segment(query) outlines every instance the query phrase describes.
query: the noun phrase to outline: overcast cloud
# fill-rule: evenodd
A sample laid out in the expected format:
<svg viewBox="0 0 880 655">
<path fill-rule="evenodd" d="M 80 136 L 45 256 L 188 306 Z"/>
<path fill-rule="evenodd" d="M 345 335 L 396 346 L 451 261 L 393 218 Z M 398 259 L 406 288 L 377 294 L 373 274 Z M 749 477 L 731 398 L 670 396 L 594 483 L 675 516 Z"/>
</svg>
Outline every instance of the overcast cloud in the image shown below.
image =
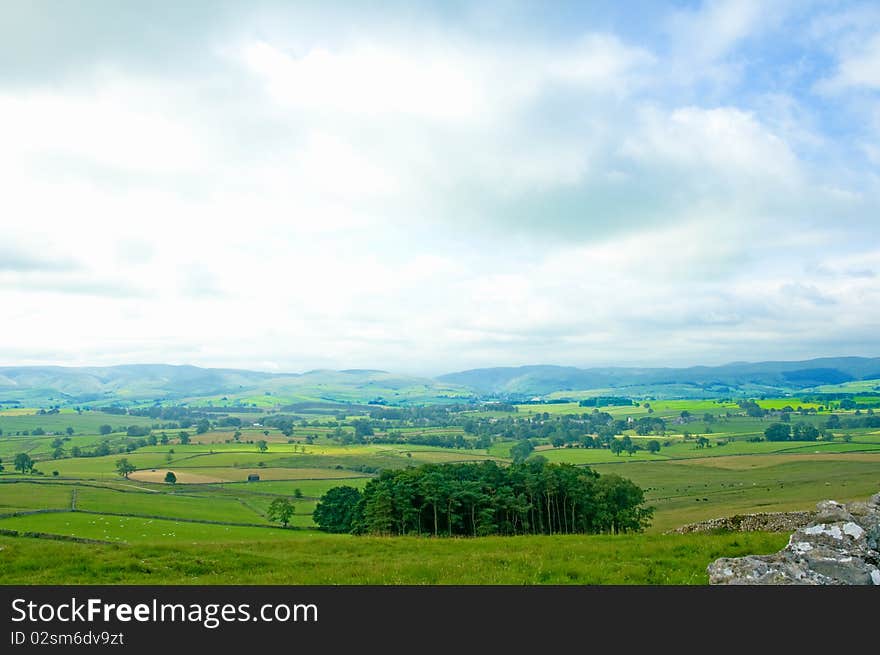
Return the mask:
<svg viewBox="0 0 880 655">
<path fill-rule="evenodd" d="M 384 9 L 361 3 L 197 2 L 186 3 L 46 2 L 21 0 L 0 7 L 0 336 L 0 365 L 161 362 L 280 370 L 367 367 L 430 375 L 484 365 L 685 365 L 837 355 L 880 356 L 880 13 L 869 3 L 706 1 L 595 9 L 580 3 L 387 3 Z"/>
</svg>

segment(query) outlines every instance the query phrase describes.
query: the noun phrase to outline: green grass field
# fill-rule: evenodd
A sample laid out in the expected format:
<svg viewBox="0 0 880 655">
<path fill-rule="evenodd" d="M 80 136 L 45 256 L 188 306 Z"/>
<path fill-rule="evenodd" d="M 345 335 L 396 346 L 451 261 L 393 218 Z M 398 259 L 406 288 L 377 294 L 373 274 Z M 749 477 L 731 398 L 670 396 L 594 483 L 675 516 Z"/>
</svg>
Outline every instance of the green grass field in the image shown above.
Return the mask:
<svg viewBox="0 0 880 655">
<path fill-rule="evenodd" d="M 118 521 L 110 519 L 80 526 L 98 539 L 106 535 L 128 543 L 117 545 L 78 544 L 0 535 L 4 566 L 0 568 L 0 584 L 230 584 L 365 584 L 388 585 L 411 584 L 594 584 L 707 584 L 706 565 L 718 557 L 773 552 L 785 546 L 787 535 L 760 533 L 726 534 L 517 537 L 491 537 L 476 539 L 385 538 L 319 534 L 305 531 L 235 528 L 223 530 L 170 522 Z M 22 526 L 62 528 L 45 522 L 18 522 Z"/>
<path fill-rule="evenodd" d="M 721 554 L 776 551 L 786 535 L 669 535 L 664 532 L 687 523 L 739 513 L 809 509 L 825 497 L 845 501 L 865 498 L 880 489 L 880 429 L 834 429 L 834 441 L 782 442 L 755 441 L 778 417 L 748 418 L 735 403 L 706 400 L 651 401 L 652 416 L 666 419 L 666 433 L 646 436 L 623 432 L 643 450 L 616 455 L 609 449 L 551 447 L 548 438 L 535 440 L 535 455 L 629 478 L 642 487 L 656 514 L 645 535 L 454 539 L 375 538 L 328 535 L 315 531 L 312 513 L 319 498 L 336 485 L 363 487 L 378 471 L 432 463 L 495 460 L 505 464 L 517 439 L 496 439 L 488 449 L 459 449 L 408 443 L 341 444 L 332 438 L 339 417 L 337 410 L 313 414 L 288 437 L 275 428 L 249 427 L 264 414 L 239 414 L 245 423 L 238 443 L 232 427 L 217 427 L 180 445 L 176 429 L 157 429 L 171 441 L 150 445 L 119 432 L 100 437 L 98 426 L 150 425 L 150 419 L 84 411 L 41 416 L 30 408 L 1 411 L 0 529 L 94 539 L 115 544 L 106 546 L 0 536 L 0 551 L 9 566 L 0 571 L 0 581 L 179 583 L 177 578 L 192 583 L 502 583 L 521 584 L 544 583 L 705 583 L 705 564 Z M 518 412 L 472 411 L 464 415 L 484 419 L 577 416 L 593 410 L 569 404 L 521 405 Z M 461 425 L 392 427 L 405 438 L 465 436 Z M 274 497 L 294 498 L 295 512 L 288 530 L 279 529 L 265 516 Z M 11 466 L 16 454 L 25 452 L 35 459 L 39 474 L 22 475 Z M 647 406 L 600 408 L 618 419 L 647 417 Z M 69 457 L 71 447 L 92 450 L 104 441 L 114 453 L 103 457 Z M 760 401 L 768 409 L 811 406 L 791 397 Z M 791 420 L 825 428 L 830 413 L 791 416 Z M 12 435 L 36 428 L 64 431 L 69 424 L 75 435 Z M 117 473 L 115 464 L 124 456 L 137 470 L 125 479 Z M 35 574 L 35 558 L 54 557 L 44 570 Z M 163 482 L 167 469 L 177 473 L 178 485 Z M 650 439 L 662 443 L 658 454 L 644 449 Z M 63 438 L 63 453 L 55 459 L 53 441 Z M 269 449 L 260 453 L 256 441 L 267 440 Z M 251 472 L 261 476 L 258 482 L 245 482 Z M 699 448 L 697 436 L 708 438 L 708 445 Z M 43 509 L 55 512 L 8 516 Z"/>
<path fill-rule="evenodd" d="M 741 513 L 805 510 L 812 509 L 818 501 L 829 498 L 841 501 L 863 500 L 880 490 L 880 453 L 859 455 L 823 456 L 802 455 L 744 456 L 659 462 L 629 463 L 598 465 L 593 468 L 600 473 L 616 473 L 631 479 L 645 489 L 648 502 L 656 508 L 651 531 L 658 532 L 693 522 Z"/>
</svg>

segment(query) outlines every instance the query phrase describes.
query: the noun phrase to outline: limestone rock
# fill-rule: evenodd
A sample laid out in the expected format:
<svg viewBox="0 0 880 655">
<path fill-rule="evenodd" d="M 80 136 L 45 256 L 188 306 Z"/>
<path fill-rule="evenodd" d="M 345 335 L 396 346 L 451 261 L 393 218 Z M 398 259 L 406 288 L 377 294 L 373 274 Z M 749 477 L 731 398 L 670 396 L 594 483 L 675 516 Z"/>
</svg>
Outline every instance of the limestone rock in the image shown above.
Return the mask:
<svg viewBox="0 0 880 655">
<path fill-rule="evenodd" d="M 765 556 L 749 556 L 738 558 L 721 558 L 708 566 L 710 584 L 771 585 L 799 584 L 814 585 L 880 585 L 880 552 L 877 547 L 880 542 L 880 494 L 875 494 L 868 502 L 845 505 L 829 500 L 820 502 L 812 520 L 806 525 L 797 529 L 791 536 L 787 546 L 776 554 Z"/>
</svg>

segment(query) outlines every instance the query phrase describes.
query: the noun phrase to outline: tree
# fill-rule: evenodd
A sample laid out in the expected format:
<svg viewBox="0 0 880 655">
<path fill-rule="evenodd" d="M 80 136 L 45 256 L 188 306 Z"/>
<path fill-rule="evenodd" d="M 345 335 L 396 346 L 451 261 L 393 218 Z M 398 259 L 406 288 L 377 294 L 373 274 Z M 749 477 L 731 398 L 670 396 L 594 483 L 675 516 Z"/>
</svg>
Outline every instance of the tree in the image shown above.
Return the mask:
<svg viewBox="0 0 880 655">
<path fill-rule="evenodd" d="M 602 530 L 613 534 L 623 532 L 641 532 L 647 527 L 653 514 L 653 508 L 643 506 L 644 500 L 644 494 L 642 489 L 629 480 L 613 474 L 601 476 L 596 482 L 599 509 L 598 516 Z"/>
<path fill-rule="evenodd" d="M 351 423 L 355 429 L 355 439 L 358 441 L 363 441 L 364 437 L 371 436 L 374 434 L 370 419 L 357 419 Z"/>
<path fill-rule="evenodd" d="M 797 441 L 816 441 L 820 434 L 820 430 L 813 425 L 802 422 L 792 425 L 791 439 Z"/>
<path fill-rule="evenodd" d="M 526 439 L 520 441 L 510 448 L 510 454 L 515 464 L 516 463 L 520 463 L 528 457 L 534 449 L 534 447 L 530 440 Z"/>
<path fill-rule="evenodd" d="M 268 445 L 266 441 L 264 440 L 258 440 L 257 445 L 258 449 L 261 453 L 266 451 L 268 449 Z"/>
<path fill-rule="evenodd" d="M 164 482 L 171 484 L 175 484 L 177 480 L 176 475 L 171 471 L 167 471 L 164 480 Z"/>
<path fill-rule="evenodd" d="M 291 518 L 294 514 L 294 505 L 286 498 L 277 497 L 271 502 L 268 509 L 267 515 L 270 520 L 280 522 L 286 528 Z"/>
<path fill-rule="evenodd" d="M 333 533 L 351 533 L 359 517 L 358 506 L 362 498 L 361 490 L 348 486 L 340 486 L 329 489 L 321 498 L 313 511 L 313 520 L 321 530 Z"/>
<path fill-rule="evenodd" d="M 14 466 L 15 470 L 19 470 L 23 474 L 30 472 L 34 469 L 35 463 L 27 453 L 18 453 L 14 459 Z"/>
<path fill-rule="evenodd" d="M 299 499 L 303 498 L 303 493 L 301 489 L 299 488 L 295 488 L 294 491 L 294 495 L 293 493 L 294 498 Z"/>
<path fill-rule="evenodd" d="M 189 433 L 185 431 L 181 431 L 180 433 L 179 431 L 179 441 L 181 445 L 187 445 L 190 441 L 190 437 Z"/>
<path fill-rule="evenodd" d="M 659 452 L 661 448 L 660 443 L 656 440 L 652 440 L 647 443 L 647 449 L 650 453 L 654 454 Z"/>
<path fill-rule="evenodd" d="M 58 459 L 63 457 L 64 456 L 64 452 L 63 448 L 59 447 L 58 447 L 54 449 L 53 454 L 53 459 Z"/>
<path fill-rule="evenodd" d="M 2 463 L 2 459 L 0 459 L 0 471 L 1 473 L 4 469 L 4 467 Z"/>
<path fill-rule="evenodd" d="M 210 421 L 207 419 L 202 419 L 197 422 L 196 427 L 196 434 L 202 434 L 208 432 L 210 429 Z"/>
<path fill-rule="evenodd" d="M 765 438 L 769 441 L 788 441 L 791 437 L 791 425 L 780 423 L 774 423 L 764 430 Z"/>
<path fill-rule="evenodd" d="M 611 442 L 609 446 L 610 449 L 617 457 L 624 448 L 623 444 L 621 440 L 614 438 Z"/>
<path fill-rule="evenodd" d="M 117 472 L 125 478 L 128 478 L 129 474 L 135 471 L 136 467 L 128 461 L 126 457 L 121 459 L 117 460 L 115 465 Z"/>
</svg>

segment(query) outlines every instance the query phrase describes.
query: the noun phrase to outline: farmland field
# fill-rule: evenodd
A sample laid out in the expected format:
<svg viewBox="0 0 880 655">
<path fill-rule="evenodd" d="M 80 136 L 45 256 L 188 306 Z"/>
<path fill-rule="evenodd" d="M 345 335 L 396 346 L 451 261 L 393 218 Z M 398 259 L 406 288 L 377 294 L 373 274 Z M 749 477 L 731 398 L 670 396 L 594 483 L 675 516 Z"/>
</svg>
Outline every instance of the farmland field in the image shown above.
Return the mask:
<svg viewBox="0 0 880 655">
<path fill-rule="evenodd" d="M 571 403 L 520 405 L 511 409 L 429 410 L 441 418 L 385 418 L 382 412 L 323 410 L 319 402 L 303 405 L 314 412 L 291 416 L 269 409 L 238 414 L 213 411 L 199 433 L 194 420 L 184 428 L 167 419 L 71 410 L 49 415 L 22 408 L 0 411 L 0 541 L 6 563 L 0 581 L 178 583 L 223 583 L 555 583 L 705 583 L 705 565 L 717 556 L 777 550 L 785 534 L 670 535 L 666 532 L 687 523 L 739 513 L 809 509 L 826 497 L 844 501 L 863 499 L 880 489 L 880 428 L 865 427 L 855 412 L 792 398 L 762 399 L 762 416 L 748 416 L 737 402 L 710 400 L 667 400 L 598 408 Z M 357 537 L 319 532 L 312 515 L 321 497 L 336 486 L 362 488 L 382 471 L 449 463 L 493 461 L 504 467 L 516 457 L 538 458 L 623 476 L 639 485 L 654 513 L 646 534 L 431 539 L 414 537 Z M 275 499 L 287 499 L 295 509 L 285 530 L 269 513 Z M 47 541 L 24 533 L 95 540 L 108 545 Z M 783 421 L 790 427 L 788 439 L 768 440 L 764 432 Z M 616 435 L 599 443 L 594 417 L 615 428 Z M 33 470 L 16 468 L 22 454 L 32 459 Z M 35 558 L 51 556 L 50 563 L 35 573 Z M 810 433 L 810 440 L 793 440 L 792 435 Z M 130 466 L 123 476 L 118 468 L 122 459 Z M 175 474 L 175 484 L 165 482 L 168 470 Z"/>
</svg>

